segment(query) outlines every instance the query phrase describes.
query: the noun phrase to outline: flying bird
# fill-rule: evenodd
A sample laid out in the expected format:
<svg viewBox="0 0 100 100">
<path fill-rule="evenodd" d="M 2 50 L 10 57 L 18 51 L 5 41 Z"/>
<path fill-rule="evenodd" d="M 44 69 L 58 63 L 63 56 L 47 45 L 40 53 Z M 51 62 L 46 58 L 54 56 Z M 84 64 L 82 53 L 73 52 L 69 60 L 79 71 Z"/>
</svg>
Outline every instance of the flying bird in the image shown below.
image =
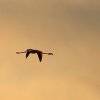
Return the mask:
<svg viewBox="0 0 100 100">
<path fill-rule="evenodd" d="M 26 53 L 26 59 L 29 55 L 30 54 L 37 54 L 40 62 L 42 61 L 42 58 L 43 54 L 52 55 L 54 54 L 52 53 L 45 53 L 39 50 L 29 49 L 25 50 L 27 51 L 21 52 L 16 52 L 17 54 Z"/>
</svg>

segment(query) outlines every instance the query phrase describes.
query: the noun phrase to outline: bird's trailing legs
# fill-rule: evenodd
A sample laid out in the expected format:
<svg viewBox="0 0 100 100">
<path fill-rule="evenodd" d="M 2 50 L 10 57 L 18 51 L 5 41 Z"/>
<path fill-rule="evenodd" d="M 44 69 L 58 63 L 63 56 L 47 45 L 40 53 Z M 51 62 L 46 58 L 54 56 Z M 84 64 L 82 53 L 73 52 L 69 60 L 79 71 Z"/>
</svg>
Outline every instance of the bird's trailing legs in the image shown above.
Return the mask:
<svg viewBox="0 0 100 100">
<path fill-rule="evenodd" d="M 44 54 L 53 55 L 53 53 L 42 53 Z"/>
</svg>

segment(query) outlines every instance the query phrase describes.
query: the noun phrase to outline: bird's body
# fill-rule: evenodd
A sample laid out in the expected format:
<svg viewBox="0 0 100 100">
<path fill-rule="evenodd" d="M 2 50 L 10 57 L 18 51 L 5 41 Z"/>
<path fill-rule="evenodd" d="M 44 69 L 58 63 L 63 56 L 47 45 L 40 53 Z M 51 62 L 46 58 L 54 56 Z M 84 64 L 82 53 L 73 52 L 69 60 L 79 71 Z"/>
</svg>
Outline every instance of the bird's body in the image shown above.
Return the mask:
<svg viewBox="0 0 100 100">
<path fill-rule="evenodd" d="M 26 59 L 29 55 L 30 54 L 36 54 L 37 53 L 40 63 L 42 60 L 42 55 L 44 54 L 53 55 L 53 53 L 45 53 L 39 50 L 31 49 L 27 49 L 26 51 L 22 52 L 15 52 L 18 54 L 22 53 L 26 53 Z"/>
</svg>

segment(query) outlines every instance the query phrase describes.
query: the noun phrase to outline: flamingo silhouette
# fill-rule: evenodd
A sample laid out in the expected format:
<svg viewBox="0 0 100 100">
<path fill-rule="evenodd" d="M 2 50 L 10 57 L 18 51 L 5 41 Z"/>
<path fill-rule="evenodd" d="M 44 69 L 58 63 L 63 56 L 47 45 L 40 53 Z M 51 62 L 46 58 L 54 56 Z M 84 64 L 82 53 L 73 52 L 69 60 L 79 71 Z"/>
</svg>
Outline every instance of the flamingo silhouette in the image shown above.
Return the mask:
<svg viewBox="0 0 100 100">
<path fill-rule="evenodd" d="M 27 51 L 21 52 L 16 52 L 17 54 L 26 53 L 26 59 L 29 55 L 30 54 L 36 54 L 37 53 L 40 63 L 42 60 L 43 53 L 44 54 L 53 55 L 53 53 L 45 53 L 39 50 L 29 49 L 25 50 Z"/>
</svg>

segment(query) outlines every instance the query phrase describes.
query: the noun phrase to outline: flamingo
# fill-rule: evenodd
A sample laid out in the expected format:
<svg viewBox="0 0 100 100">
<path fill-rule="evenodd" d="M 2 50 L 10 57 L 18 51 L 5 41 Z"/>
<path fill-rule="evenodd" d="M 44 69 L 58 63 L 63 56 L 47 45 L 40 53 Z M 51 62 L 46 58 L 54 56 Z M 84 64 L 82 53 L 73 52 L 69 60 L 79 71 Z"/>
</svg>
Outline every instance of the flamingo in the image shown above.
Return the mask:
<svg viewBox="0 0 100 100">
<path fill-rule="evenodd" d="M 52 55 L 54 54 L 52 53 L 45 53 L 39 50 L 31 49 L 27 49 L 26 51 L 22 52 L 16 52 L 17 54 L 26 53 L 26 59 L 29 55 L 30 54 L 36 54 L 37 53 L 40 63 L 42 60 L 42 58 L 43 54 Z"/>
</svg>

